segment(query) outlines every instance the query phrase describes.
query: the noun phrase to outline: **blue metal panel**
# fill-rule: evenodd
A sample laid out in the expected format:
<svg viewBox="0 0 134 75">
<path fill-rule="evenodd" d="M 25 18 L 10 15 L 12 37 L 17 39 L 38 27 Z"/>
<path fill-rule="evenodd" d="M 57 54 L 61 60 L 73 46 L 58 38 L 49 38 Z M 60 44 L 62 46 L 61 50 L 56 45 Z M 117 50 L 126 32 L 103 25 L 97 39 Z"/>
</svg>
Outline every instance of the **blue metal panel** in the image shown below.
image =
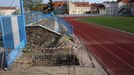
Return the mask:
<svg viewBox="0 0 134 75">
<path fill-rule="evenodd" d="M 14 16 L 0 16 L 0 31 L 2 34 L 4 46 L 5 51 L 4 49 L 4 68 L 9 68 L 12 64 L 17 56 L 21 53 L 21 51 L 26 45 L 26 35 L 25 26 L 24 13 L 23 4 L 23 0 L 20 0 L 21 11 L 21 15 L 19 16 L 20 15 L 16 16 L 18 15 Z M 0 53 L 0 60 L 1 62 L 1 57 L 2 57 Z"/>
<path fill-rule="evenodd" d="M 3 29 L 2 35 L 3 33 L 5 40 L 2 41 L 5 43 L 5 48 L 8 49 L 6 48 L 10 49 L 14 48 L 14 45 L 12 31 L 11 22 L 11 18 L 9 17 L 2 17 L 2 24 L 3 24 L 1 28 Z"/>
<path fill-rule="evenodd" d="M 26 35 L 25 26 L 23 25 L 22 16 L 18 16 L 18 23 L 20 35 L 20 40 L 21 42 L 19 48 L 24 48 L 26 45 Z"/>
<path fill-rule="evenodd" d="M 18 23 L 20 35 L 20 40 L 21 42 L 24 38 L 25 39 L 24 33 L 25 35 L 24 31 L 25 33 L 24 28 L 22 18 L 21 16 L 18 16 Z"/>
<path fill-rule="evenodd" d="M 16 31 L 19 32 L 19 35 L 16 34 L 16 36 L 19 36 L 20 38 L 19 37 L 20 43 L 17 44 L 17 46 L 14 46 L 15 42 L 14 40 L 17 40 L 13 38 L 13 33 L 15 34 L 16 32 L 13 32 L 12 26 L 13 27 L 12 23 L 13 24 L 14 23 L 10 21 L 15 21 L 10 19 L 14 16 L 2 16 L 4 17 L 0 17 L 0 26 L 3 38 L 4 47 L 5 51 L 4 50 L 5 54 L 4 67 L 5 67 L 9 68 L 14 61 L 16 57 L 20 54 L 22 49 L 26 46 L 26 37 L 25 26 L 22 20 L 22 16 L 17 16 L 17 20 L 16 18 L 18 25 L 17 23 L 19 30 L 20 31 Z M 14 29 L 16 29 L 15 27 Z"/>
</svg>

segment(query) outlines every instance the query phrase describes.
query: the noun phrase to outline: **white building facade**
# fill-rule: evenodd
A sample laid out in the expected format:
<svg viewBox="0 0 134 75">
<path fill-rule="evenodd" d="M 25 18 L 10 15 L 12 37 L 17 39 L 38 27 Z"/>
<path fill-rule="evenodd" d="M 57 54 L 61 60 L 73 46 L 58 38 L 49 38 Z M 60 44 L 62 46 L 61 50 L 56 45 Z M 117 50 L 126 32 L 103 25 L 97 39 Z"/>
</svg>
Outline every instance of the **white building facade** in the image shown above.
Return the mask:
<svg viewBox="0 0 134 75">
<path fill-rule="evenodd" d="M 86 14 L 87 11 L 88 13 L 91 9 L 90 4 L 87 2 L 69 2 L 69 14 Z"/>
<path fill-rule="evenodd" d="M 99 14 L 102 15 L 106 15 L 106 10 L 104 9 L 99 9 Z"/>
</svg>

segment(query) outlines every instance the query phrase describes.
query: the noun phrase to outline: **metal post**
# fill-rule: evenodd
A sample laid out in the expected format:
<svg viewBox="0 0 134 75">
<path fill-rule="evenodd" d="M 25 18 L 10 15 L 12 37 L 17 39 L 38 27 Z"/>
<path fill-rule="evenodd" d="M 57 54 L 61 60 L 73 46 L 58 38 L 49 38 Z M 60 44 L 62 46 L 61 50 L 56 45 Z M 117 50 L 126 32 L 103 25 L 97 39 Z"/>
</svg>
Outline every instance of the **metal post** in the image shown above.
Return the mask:
<svg viewBox="0 0 134 75">
<path fill-rule="evenodd" d="M 23 2 L 25 1 L 21 0 L 20 0 L 20 4 L 21 14 L 24 18 L 24 7 Z"/>
<path fill-rule="evenodd" d="M 24 4 L 24 0 L 20 0 L 20 6 L 22 19 L 24 28 L 25 33 L 24 31 L 25 41 L 26 44 L 26 33 L 25 29 L 26 31 L 25 26 L 26 26 L 25 17 Z"/>
</svg>

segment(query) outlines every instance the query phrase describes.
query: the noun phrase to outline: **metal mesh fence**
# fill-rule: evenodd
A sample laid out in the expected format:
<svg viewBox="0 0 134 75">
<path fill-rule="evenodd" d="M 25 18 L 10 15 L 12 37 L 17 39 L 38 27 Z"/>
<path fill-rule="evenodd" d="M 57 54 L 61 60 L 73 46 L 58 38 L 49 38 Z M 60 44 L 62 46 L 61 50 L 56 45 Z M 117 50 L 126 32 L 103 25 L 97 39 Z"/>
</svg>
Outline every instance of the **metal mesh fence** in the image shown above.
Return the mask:
<svg viewBox="0 0 134 75">
<path fill-rule="evenodd" d="M 46 28 L 58 33 L 62 34 L 71 35 L 73 33 L 73 29 L 72 25 L 68 23 L 63 19 L 59 17 L 55 16 L 51 16 L 51 14 L 44 14 L 40 12 L 29 12 L 31 13 L 27 13 L 25 14 L 26 18 L 26 24 L 32 24 L 30 23 L 34 24 L 32 23 L 38 24 Z"/>
<path fill-rule="evenodd" d="M 5 53 L 4 62 L 7 62 L 4 65 L 4 67 L 8 67 L 12 64 L 14 60 L 21 51 L 21 49 L 25 47 L 26 43 L 26 35 L 25 28 L 22 18 L 22 16 L 18 16 L 20 15 L 16 16 L 1 16 L 0 19 L 0 24 L 1 40 L 1 44 L 2 48 L 0 52 L 1 52 L 0 54 Z M 53 18 L 50 14 L 46 15 L 45 15 L 40 12 L 30 12 L 32 13 L 28 13 L 24 14 L 27 16 L 25 16 L 26 20 L 26 24 L 30 24 L 31 23 L 36 22 L 42 26 L 43 26 L 51 30 L 59 33 L 62 34 L 62 33 L 65 34 L 69 35 L 72 34 L 72 29 L 71 25 L 66 22 L 61 18 L 60 18 L 53 16 Z M 3 60 L 2 57 L 0 62 L 4 61 Z"/>
<path fill-rule="evenodd" d="M 26 44 L 26 35 L 25 28 L 22 18 L 22 16 L 1 16 L 0 19 L 0 28 L 2 40 L 3 44 L 4 44 L 2 48 L 4 48 L 4 51 L 1 52 L 2 55 L 4 52 L 5 57 L 4 55 L 4 59 L 1 59 L 0 61 L 3 61 L 4 63 L 4 65 L 2 66 L 6 67 L 10 67 L 10 66 L 13 62 L 15 58 L 19 55 L 23 47 L 24 48 Z"/>
<path fill-rule="evenodd" d="M 61 24 L 67 28 L 67 30 L 66 34 L 68 35 L 73 34 L 73 27 L 70 23 L 66 22 L 63 18 L 58 17 L 59 24 Z"/>
<path fill-rule="evenodd" d="M 26 24 L 31 24 L 29 23 L 37 22 L 42 19 L 46 17 L 42 16 L 42 13 L 40 12 L 31 12 L 29 13 L 25 13 Z"/>
</svg>

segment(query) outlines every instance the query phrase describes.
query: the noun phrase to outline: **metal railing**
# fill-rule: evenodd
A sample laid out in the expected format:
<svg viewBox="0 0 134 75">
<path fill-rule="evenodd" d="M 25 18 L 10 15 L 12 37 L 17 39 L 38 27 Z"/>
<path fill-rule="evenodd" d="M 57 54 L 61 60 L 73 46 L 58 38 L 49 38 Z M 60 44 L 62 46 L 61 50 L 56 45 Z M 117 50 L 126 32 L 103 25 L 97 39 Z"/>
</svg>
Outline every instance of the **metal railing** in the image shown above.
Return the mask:
<svg viewBox="0 0 134 75">
<path fill-rule="evenodd" d="M 63 17 L 82 17 L 95 16 L 102 16 L 99 14 L 72 14 L 66 15 L 67 14 L 63 15 L 58 15 L 56 16 Z"/>
<path fill-rule="evenodd" d="M 27 13 L 25 14 L 26 18 L 25 16 L 26 20 L 26 24 L 32 24 L 30 23 L 34 24 L 33 23 L 41 25 L 55 32 L 62 34 L 70 35 L 73 34 L 73 29 L 72 25 L 65 21 L 64 19 L 57 16 L 52 16 L 49 14 L 44 14 L 40 12 L 29 12 L 31 13 Z"/>
<path fill-rule="evenodd" d="M 37 22 L 42 19 L 45 18 L 41 12 L 31 12 L 29 13 L 25 13 L 25 16 L 26 24 L 31 24 L 29 23 Z"/>
</svg>

